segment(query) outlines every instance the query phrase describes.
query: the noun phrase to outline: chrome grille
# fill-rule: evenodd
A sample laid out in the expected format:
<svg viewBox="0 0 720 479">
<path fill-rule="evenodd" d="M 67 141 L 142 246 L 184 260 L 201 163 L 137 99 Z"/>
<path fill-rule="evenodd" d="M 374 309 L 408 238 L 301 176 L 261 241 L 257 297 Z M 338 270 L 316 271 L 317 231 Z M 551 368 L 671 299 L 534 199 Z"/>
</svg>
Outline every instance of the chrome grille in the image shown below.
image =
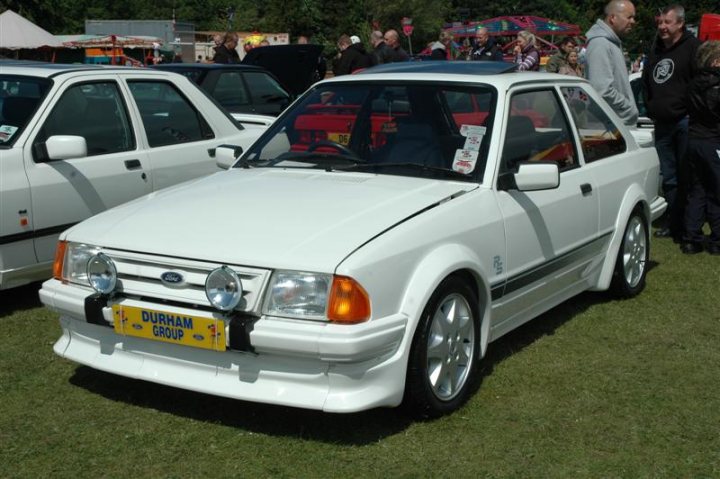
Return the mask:
<svg viewBox="0 0 720 479">
<path fill-rule="evenodd" d="M 107 249 L 102 251 L 111 258 L 116 265 L 121 294 L 126 297 L 138 297 L 178 303 L 212 309 L 205 293 L 205 281 L 208 273 L 223 264 L 115 250 Z M 256 315 L 260 315 L 262 294 L 271 272 L 267 270 L 234 265 L 227 265 L 235 271 L 241 279 L 243 288 L 243 298 L 236 310 Z M 168 286 L 160 280 L 161 274 L 168 271 L 180 272 L 185 280 L 183 284 Z"/>
</svg>

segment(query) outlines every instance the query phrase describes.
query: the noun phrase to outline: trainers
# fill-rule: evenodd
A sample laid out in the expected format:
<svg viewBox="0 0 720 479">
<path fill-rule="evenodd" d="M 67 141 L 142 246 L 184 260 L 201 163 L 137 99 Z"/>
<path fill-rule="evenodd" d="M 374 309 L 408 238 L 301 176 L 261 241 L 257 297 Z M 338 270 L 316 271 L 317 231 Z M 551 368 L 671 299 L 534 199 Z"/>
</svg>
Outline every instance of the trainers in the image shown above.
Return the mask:
<svg viewBox="0 0 720 479">
<path fill-rule="evenodd" d="M 701 244 L 692 242 L 686 242 L 681 244 L 680 248 L 682 253 L 690 255 L 697 254 L 703 251 L 703 247 Z"/>
<path fill-rule="evenodd" d="M 707 245 L 706 250 L 710 255 L 720 255 L 720 244 L 715 243 L 711 243 Z"/>
</svg>

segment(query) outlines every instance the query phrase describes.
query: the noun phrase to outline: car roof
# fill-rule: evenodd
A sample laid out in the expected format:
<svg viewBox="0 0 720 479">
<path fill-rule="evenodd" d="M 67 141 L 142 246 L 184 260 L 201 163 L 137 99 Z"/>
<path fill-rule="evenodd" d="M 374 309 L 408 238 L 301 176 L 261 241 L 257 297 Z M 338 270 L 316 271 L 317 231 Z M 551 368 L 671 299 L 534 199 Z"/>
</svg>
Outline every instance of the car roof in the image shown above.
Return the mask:
<svg viewBox="0 0 720 479">
<path fill-rule="evenodd" d="M 326 80 L 320 83 L 336 82 L 391 81 L 405 82 L 410 81 L 452 82 L 492 84 L 502 91 L 516 85 L 531 84 L 586 84 L 589 88 L 589 82 L 583 78 L 553 73 L 539 72 L 517 72 L 515 64 L 504 62 L 455 61 L 418 61 L 378 65 L 349 75 L 345 75 Z"/>
<path fill-rule="evenodd" d="M 489 75 L 512 72 L 516 70 L 517 64 L 505 62 L 481 61 L 430 61 L 420 61 L 388 63 L 375 66 L 361 71 L 357 74 L 378 73 L 435 73 L 458 74 Z"/>
<path fill-rule="evenodd" d="M 149 69 L 133 67 L 80 64 L 70 64 L 52 63 L 18 60 L 0 60 L 0 75 L 21 75 L 48 78 L 79 72 L 131 72 L 136 73 L 145 72 L 149 72 Z"/>
<path fill-rule="evenodd" d="M 267 70 L 259 66 L 242 64 L 227 64 L 205 63 L 171 63 L 169 64 L 161 64 L 150 66 L 154 69 L 176 71 L 201 70 L 214 70 L 229 69 L 236 70 L 259 71 L 267 72 Z"/>
</svg>

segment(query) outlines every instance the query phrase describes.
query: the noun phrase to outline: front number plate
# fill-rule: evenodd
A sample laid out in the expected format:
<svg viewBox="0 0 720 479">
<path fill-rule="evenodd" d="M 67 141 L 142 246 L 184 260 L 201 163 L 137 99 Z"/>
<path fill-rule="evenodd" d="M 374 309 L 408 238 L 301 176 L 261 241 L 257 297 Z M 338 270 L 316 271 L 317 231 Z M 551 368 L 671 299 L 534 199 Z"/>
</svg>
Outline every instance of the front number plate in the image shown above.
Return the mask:
<svg viewBox="0 0 720 479">
<path fill-rule="evenodd" d="M 199 317 L 117 304 L 112 306 L 115 332 L 122 335 L 137 337 L 200 348 L 221 351 L 225 351 L 226 347 L 224 321 L 212 318 Z"/>
</svg>

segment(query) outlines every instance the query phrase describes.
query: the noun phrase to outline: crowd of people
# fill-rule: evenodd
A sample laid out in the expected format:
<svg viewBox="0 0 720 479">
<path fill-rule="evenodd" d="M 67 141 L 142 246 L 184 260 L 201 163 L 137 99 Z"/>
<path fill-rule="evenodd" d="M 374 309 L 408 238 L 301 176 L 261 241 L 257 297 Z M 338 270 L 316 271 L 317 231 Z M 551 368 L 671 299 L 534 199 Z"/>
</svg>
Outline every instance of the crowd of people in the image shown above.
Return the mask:
<svg viewBox="0 0 720 479">
<path fill-rule="evenodd" d="M 694 254 L 705 250 L 712 255 L 720 255 L 720 41 L 709 41 L 701 46 L 699 40 L 686 30 L 684 7 L 674 3 L 661 11 L 657 25 L 657 33 L 648 56 L 638 57 L 634 70 L 642 70 L 643 89 L 649 117 L 654 121 L 655 145 L 660 161 L 663 194 L 668 204 L 668 209 L 654 235 L 660 238 L 671 238 L 680 244 L 683 253 Z M 634 4 L 629 0 L 611 0 L 605 7 L 603 17 L 598 19 L 586 33 L 586 44 L 581 50 L 573 37 L 566 37 L 559 42 L 557 51 L 548 60 L 544 69 L 548 72 L 587 78 L 627 126 L 636 127 L 639 114 L 629 79 L 628 65 L 621 41 L 632 29 L 636 21 Z M 400 44 L 400 36 L 395 29 L 384 32 L 374 30 L 369 37 L 370 48 L 366 49 L 358 36 L 342 35 L 337 42 L 338 52 L 331 69 L 336 77 L 379 64 L 408 61 L 410 57 Z M 528 31 L 519 31 L 511 53 L 518 71 L 537 71 L 541 69 L 541 56 L 535 35 Z M 470 49 L 466 50 L 464 59 L 475 61 L 504 61 L 503 50 L 486 28 L 479 28 Z M 430 43 L 423 53 L 430 60 L 458 59 L 451 34 L 441 32 L 437 41 Z M 214 63 L 238 63 L 236 34 L 228 34 L 215 49 Z M 706 239 L 702 229 L 705 222 L 710 224 L 711 236 Z"/>
<path fill-rule="evenodd" d="M 720 41 L 707 41 L 704 45 L 686 29 L 684 7 L 675 3 L 661 10 L 657 24 L 657 33 L 642 71 L 643 92 L 648 115 L 654 122 L 655 146 L 660 162 L 663 194 L 668 204 L 668 209 L 654 235 L 659 238 L 672 238 L 685 254 L 697 254 L 704 250 L 713 255 L 720 255 Z M 587 33 L 587 78 L 628 126 L 635 126 L 638 116 L 638 111 L 631 88 L 622 48 L 622 40 L 631 30 L 635 22 L 635 7 L 630 0 L 613 0 L 605 7 L 604 18 L 598 20 Z M 707 221 L 710 227 L 710 237 L 706 238 L 702 228 Z"/>
</svg>

